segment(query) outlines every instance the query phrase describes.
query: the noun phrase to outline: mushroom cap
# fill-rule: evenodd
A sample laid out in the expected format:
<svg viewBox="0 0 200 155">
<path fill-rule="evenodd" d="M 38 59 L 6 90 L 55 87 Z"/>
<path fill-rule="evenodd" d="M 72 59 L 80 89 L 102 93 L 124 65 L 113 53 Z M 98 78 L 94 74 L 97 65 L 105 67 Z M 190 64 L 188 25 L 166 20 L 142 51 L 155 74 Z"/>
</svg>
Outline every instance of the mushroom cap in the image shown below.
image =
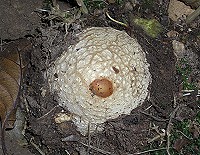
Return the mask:
<svg viewBox="0 0 200 155">
<path fill-rule="evenodd" d="M 76 35 L 79 39 L 78 43 L 69 47 L 55 62 L 53 66 L 49 70 L 49 83 L 52 90 L 57 92 L 60 99 L 59 104 L 63 107 L 67 108 L 73 115 L 72 121 L 74 122 L 80 132 L 84 135 L 88 132 L 88 123 L 90 126 L 90 132 L 96 130 L 100 131 L 104 128 L 98 126 L 109 119 L 117 118 L 120 114 L 128 114 L 135 108 L 143 103 L 148 94 L 148 87 L 151 82 L 151 75 L 149 71 L 149 65 L 146 59 L 146 55 L 139 44 L 136 39 L 130 37 L 126 32 L 117 30 L 109 27 L 91 27 Z M 99 87 L 103 87 L 106 92 L 112 85 L 112 92 L 102 96 L 93 92 L 99 88 L 90 87 L 100 79 L 106 79 L 111 82 L 101 82 Z M 53 76 L 56 72 L 57 77 Z"/>
</svg>

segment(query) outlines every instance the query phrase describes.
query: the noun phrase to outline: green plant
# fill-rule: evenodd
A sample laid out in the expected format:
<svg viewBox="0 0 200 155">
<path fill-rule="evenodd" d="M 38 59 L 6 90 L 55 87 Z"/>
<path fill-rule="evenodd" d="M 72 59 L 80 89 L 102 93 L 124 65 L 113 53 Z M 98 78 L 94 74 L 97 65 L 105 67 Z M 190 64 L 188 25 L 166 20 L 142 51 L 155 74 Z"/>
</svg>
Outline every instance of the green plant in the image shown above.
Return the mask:
<svg viewBox="0 0 200 155">
<path fill-rule="evenodd" d="M 200 140 L 199 136 L 197 137 L 194 136 L 191 130 L 193 124 L 197 124 L 197 126 L 200 126 L 200 122 L 197 121 L 199 121 L 200 117 L 200 112 L 198 112 L 196 116 L 195 120 L 198 120 L 193 122 L 189 119 L 185 120 L 181 122 L 176 123 L 174 126 L 171 137 L 170 138 L 172 145 L 179 139 L 182 137 L 184 137 L 188 142 L 182 148 L 180 152 L 178 152 L 175 150 L 171 150 L 171 153 L 175 155 L 179 155 L 181 151 L 181 154 L 197 154 L 200 150 L 197 149 L 200 148 Z"/>
<path fill-rule="evenodd" d="M 200 142 L 200 138 L 198 137 L 194 137 L 193 133 L 191 132 L 191 128 L 192 124 L 197 124 L 198 128 L 200 125 L 200 111 L 199 111 L 196 116 L 194 120 L 195 121 L 192 121 L 189 119 L 179 122 L 174 123 L 173 128 L 171 132 L 170 141 L 171 146 L 170 150 L 170 154 L 173 155 L 178 155 L 183 154 L 181 155 L 190 154 L 195 154 L 199 155 Z M 154 141 L 144 150 L 153 150 L 149 153 L 152 155 L 163 155 L 167 154 L 166 151 L 166 149 L 158 149 L 160 148 L 164 148 L 166 147 L 166 143 L 164 143 L 161 145 L 159 145 L 159 142 L 155 141 Z M 177 140 L 182 139 L 180 138 L 185 138 L 187 142 L 186 144 L 182 146 L 181 151 L 179 151 L 179 152 L 174 149 L 175 146 L 174 145 Z"/>
<path fill-rule="evenodd" d="M 123 2 L 123 0 L 116 0 L 117 4 L 121 5 Z"/>
<path fill-rule="evenodd" d="M 83 0 L 84 3 L 88 10 L 99 9 L 101 9 L 105 7 L 106 3 L 102 0 Z"/>
<path fill-rule="evenodd" d="M 179 63 L 176 67 L 179 74 L 181 74 L 181 76 L 183 84 L 183 89 L 186 90 L 191 90 L 196 89 L 196 88 L 195 84 L 190 82 L 189 79 L 190 75 L 192 71 L 191 67 L 187 61 L 186 59 L 182 58 L 179 62 Z"/>
</svg>

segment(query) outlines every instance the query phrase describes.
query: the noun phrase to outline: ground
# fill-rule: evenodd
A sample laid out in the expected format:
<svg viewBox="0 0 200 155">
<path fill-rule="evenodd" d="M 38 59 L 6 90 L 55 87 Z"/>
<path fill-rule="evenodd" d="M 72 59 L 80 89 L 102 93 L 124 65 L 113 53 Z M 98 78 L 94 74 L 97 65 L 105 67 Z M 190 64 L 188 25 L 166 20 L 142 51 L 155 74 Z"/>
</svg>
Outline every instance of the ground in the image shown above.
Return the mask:
<svg viewBox="0 0 200 155">
<path fill-rule="evenodd" d="M 28 0 L 26 3 L 17 1 L 10 1 L 9 5 L 7 1 L 1 3 L 4 9 L 0 11 L 8 20 L 1 25 L 1 54 L 14 50 L 24 53 L 26 64 L 22 71 L 24 73 L 20 90 L 16 126 L 13 130 L 6 131 L 6 146 L 9 153 L 18 154 L 30 154 L 38 155 L 43 154 L 54 155 L 61 154 L 82 155 L 89 154 L 93 155 L 110 154 L 122 155 L 141 154 L 153 154 L 167 154 L 167 150 L 172 154 L 199 154 L 200 142 L 198 139 L 200 134 L 199 90 L 200 84 L 200 65 L 199 60 L 200 52 L 200 18 L 198 17 L 189 24 L 185 24 L 183 19 L 176 22 L 170 20 L 167 12 L 169 1 L 165 0 L 163 2 L 147 0 L 135 2 L 129 0 L 112 2 L 113 1 L 103 1 L 93 2 L 89 0 L 84 1 L 89 13 L 83 11 L 79 15 L 78 11 L 80 7 L 75 2 L 59 1 L 52 7 L 50 1 L 44 1 L 43 5 L 36 2 L 33 4 Z M 56 58 L 71 45 L 77 42 L 75 34 L 86 28 L 92 26 L 109 26 L 117 29 L 126 31 L 130 36 L 137 38 L 143 49 L 147 54 L 147 60 L 150 64 L 150 70 L 152 77 L 152 82 L 149 88 L 149 96 L 143 104 L 132 111 L 130 115 L 123 115 L 116 119 L 107 121 L 104 130 L 87 136 L 82 136 L 76 129 L 75 125 L 71 122 L 55 123 L 55 117 L 59 112 L 69 112 L 58 105 L 58 95 L 51 92 L 46 77 L 45 79 L 46 71 Z M 134 23 L 135 17 L 150 19 L 156 19 L 162 26 L 162 32 L 155 37 L 150 36 Z M 125 26 L 114 21 L 107 16 L 104 12 L 108 12 L 111 17 L 129 25 Z M 177 46 L 185 45 L 185 49 L 179 48 L 177 49 L 172 45 L 176 39 Z M 15 15 L 19 18 L 14 26 L 10 24 L 13 19 L 17 19 L 13 16 Z M 182 90 L 194 90 L 187 95 Z M 22 15 L 17 15 L 16 12 L 20 13 L 28 20 L 20 19 Z M 167 35 L 170 31 L 174 35 Z M 64 10 L 70 10 L 70 12 L 64 12 Z M 187 145 L 192 148 L 188 150 Z M 10 30 L 14 30 L 11 35 Z M 27 21 L 32 24 L 28 25 Z"/>
</svg>

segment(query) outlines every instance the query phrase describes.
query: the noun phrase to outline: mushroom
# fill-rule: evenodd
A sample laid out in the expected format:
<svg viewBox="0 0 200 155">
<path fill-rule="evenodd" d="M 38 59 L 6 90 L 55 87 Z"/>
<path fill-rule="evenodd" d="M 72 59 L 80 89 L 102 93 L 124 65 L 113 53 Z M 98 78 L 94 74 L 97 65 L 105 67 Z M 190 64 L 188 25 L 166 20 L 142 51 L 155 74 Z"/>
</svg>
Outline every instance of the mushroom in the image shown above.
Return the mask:
<svg viewBox="0 0 200 155">
<path fill-rule="evenodd" d="M 149 71 L 149 64 L 146 59 L 146 55 L 139 44 L 136 39 L 130 37 L 126 32 L 117 30 L 109 27 L 91 27 L 76 35 L 79 40 L 76 44 L 71 46 L 55 61 L 53 66 L 48 71 L 49 77 L 48 81 L 52 91 L 56 91 L 59 97 L 59 105 L 69 110 L 73 115 L 72 120 L 77 127 L 77 129 L 82 135 L 86 135 L 88 131 L 88 125 L 91 132 L 98 131 L 102 131 L 103 127 L 103 123 L 110 119 L 114 119 L 123 114 L 129 114 L 135 108 L 143 103 L 148 94 L 148 87 L 151 82 L 151 75 Z"/>
</svg>

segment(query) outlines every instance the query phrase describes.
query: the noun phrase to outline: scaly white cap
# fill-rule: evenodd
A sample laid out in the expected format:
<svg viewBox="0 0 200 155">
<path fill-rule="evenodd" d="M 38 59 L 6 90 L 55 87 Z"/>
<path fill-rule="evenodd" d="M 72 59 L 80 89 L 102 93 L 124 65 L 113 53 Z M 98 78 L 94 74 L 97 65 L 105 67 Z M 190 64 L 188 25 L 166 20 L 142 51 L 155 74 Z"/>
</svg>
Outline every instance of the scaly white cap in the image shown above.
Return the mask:
<svg viewBox="0 0 200 155">
<path fill-rule="evenodd" d="M 146 55 L 139 44 L 136 39 L 130 37 L 126 32 L 117 30 L 109 27 L 93 27 L 85 30 L 76 36 L 79 38 L 78 43 L 72 46 L 57 59 L 54 64 L 49 70 L 49 83 L 52 90 L 57 92 L 60 98 L 59 102 L 60 106 L 68 109 L 73 115 L 72 120 L 77 127 L 77 128 L 84 136 L 88 130 L 88 124 L 90 124 L 90 132 L 102 130 L 102 126 L 98 128 L 98 125 L 103 123 L 107 120 L 116 118 L 122 114 L 130 114 L 131 110 L 142 104 L 148 95 L 148 87 L 151 82 L 151 75 L 149 71 L 149 65 L 146 59 Z M 57 74 L 57 78 L 52 75 Z"/>
</svg>

